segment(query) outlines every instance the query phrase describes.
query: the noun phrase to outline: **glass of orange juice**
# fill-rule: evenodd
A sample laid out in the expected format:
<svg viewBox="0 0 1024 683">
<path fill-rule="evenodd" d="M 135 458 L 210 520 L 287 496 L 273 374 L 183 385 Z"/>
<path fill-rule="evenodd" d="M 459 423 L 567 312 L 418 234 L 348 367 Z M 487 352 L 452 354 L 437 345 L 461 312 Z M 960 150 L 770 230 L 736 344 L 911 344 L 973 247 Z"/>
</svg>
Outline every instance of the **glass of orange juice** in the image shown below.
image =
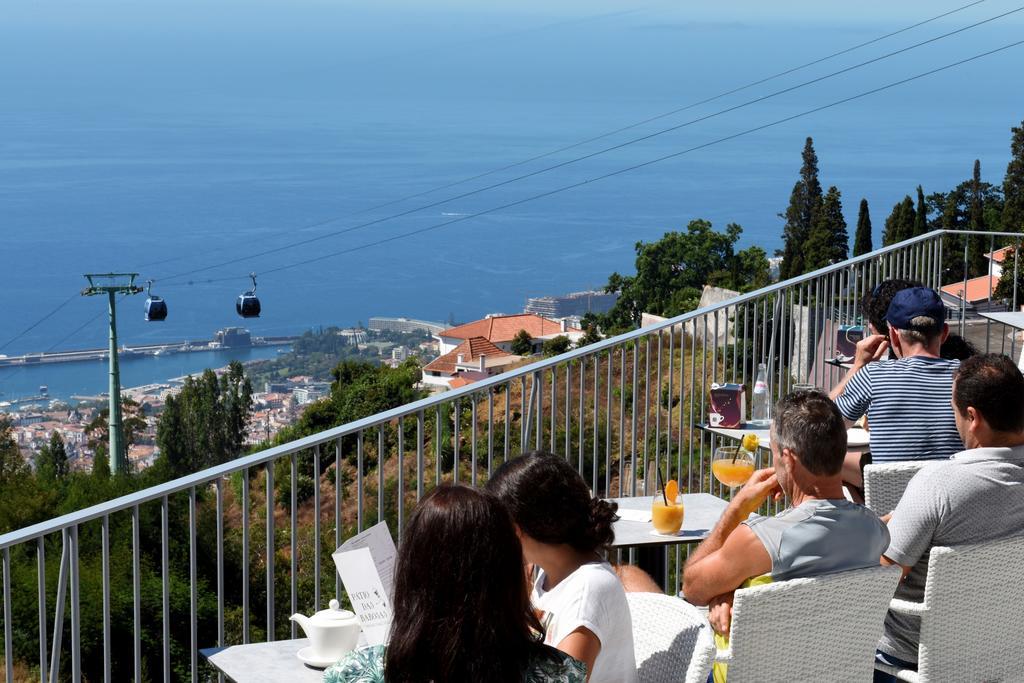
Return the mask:
<svg viewBox="0 0 1024 683">
<path fill-rule="evenodd" d="M 712 462 L 712 472 L 718 481 L 732 489 L 742 485 L 749 479 L 755 470 L 755 463 L 753 454 L 743 448 L 735 447 L 718 447 L 715 452 Z"/>
<path fill-rule="evenodd" d="M 653 527 L 658 534 L 675 535 L 681 528 L 684 516 L 684 508 L 681 495 L 677 495 L 672 498 L 666 498 L 660 491 L 653 499 L 651 514 Z"/>
</svg>

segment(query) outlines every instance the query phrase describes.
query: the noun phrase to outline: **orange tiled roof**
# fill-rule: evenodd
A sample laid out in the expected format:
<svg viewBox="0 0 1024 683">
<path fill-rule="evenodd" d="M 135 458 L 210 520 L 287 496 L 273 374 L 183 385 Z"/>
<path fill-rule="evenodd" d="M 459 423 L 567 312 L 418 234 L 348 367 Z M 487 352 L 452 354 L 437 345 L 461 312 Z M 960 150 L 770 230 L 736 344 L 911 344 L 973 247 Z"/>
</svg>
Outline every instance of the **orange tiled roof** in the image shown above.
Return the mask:
<svg viewBox="0 0 1024 683">
<path fill-rule="evenodd" d="M 1003 263 L 1012 252 L 1014 246 L 1009 246 L 985 254 L 985 256 L 996 263 Z"/>
<path fill-rule="evenodd" d="M 456 377 L 449 381 L 449 385 L 452 389 L 456 389 L 467 385 L 471 383 L 471 381 L 465 378 L 461 377 Z"/>
<path fill-rule="evenodd" d="M 525 330 L 531 337 L 536 338 L 561 333 L 561 323 L 535 314 L 516 314 L 518 315 L 498 316 L 487 318 L 444 330 L 439 336 L 452 338 L 467 339 L 474 337 L 481 337 L 495 343 L 512 341 L 520 330 Z M 577 328 L 568 327 L 567 332 L 583 332 Z"/>
<path fill-rule="evenodd" d="M 424 371 L 434 371 L 449 374 L 455 373 L 457 360 L 459 355 L 463 355 L 463 364 L 469 364 L 478 359 L 481 355 L 486 355 L 489 359 L 513 355 L 502 350 L 487 339 L 479 336 L 475 336 L 463 342 L 450 352 L 436 359 L 424 367 Z"/>
<path fill-rule="evenodd" d="M 999 279 L 994 276 L 986 275 L 967 280 L 966 285 L 966 299 L 968 303 L 973 303 L 988 300 L 998 284 Z M 960 281 L 943 287 L 942 292 L 950 295 L 959 298 L 964 290 L 964 282 Z"/>
</svg>

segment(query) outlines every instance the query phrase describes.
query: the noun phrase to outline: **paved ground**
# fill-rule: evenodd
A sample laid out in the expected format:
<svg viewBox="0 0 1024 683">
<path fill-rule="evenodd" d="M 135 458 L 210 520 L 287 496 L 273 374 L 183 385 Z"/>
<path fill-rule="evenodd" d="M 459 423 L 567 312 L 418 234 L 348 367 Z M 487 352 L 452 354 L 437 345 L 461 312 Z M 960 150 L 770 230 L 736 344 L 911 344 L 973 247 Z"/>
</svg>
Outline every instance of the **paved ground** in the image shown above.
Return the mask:
<svg viewBox="0 0 1024 683">
<path fill-rule="evenodd" d="M 966 338 L 982 352 L 988 351 L 1011 354 L 1015 359 L 1019 357 L 1022 347 L 1021 332 L 1012 330 L 1006 326 L 995 323 L 988 324 L 983 320 L 978 321 L 967 321 L 965 332 Z M 952 323 L 950 332 L 958 332 L 959 323 Z M 1016 343 L 1014 346 L 1012 336 L 1016 331 Z"/>
</svg>

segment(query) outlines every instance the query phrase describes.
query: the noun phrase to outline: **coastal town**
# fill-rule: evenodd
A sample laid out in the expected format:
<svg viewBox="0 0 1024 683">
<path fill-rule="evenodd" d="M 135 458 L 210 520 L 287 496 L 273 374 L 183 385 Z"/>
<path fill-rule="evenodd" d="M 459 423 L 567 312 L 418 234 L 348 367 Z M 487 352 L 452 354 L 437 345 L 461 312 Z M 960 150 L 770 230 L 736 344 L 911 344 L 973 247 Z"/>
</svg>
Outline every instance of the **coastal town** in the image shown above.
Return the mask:
<svg viewBox="0 0 1024 683">
<path fill-rule="evenodd" d="M 244 366 L 253 386 L 253 408 L 244 443 L 251 448 L 269 441 L 283 429 L 295 423 L 307 406 L 331 394 L 330 370 L 339 358 L 351 357 L 393 368 L 413 358 L 423 367 L 419 388 L 434 393 L 457 388 L 520 365 L 554 347 L 564 352 L 584 338 L 581 319 L 587 313 L 604 313 L 615 304 L 618 294 L 594 291 L 530 298 L 521 314 L 492 313 L 474 321 L 454 325 L 402 317 L 371 317 L 365 326 L 326 329 L 293 338 L 292 351 L 273 360 L 249 361 Z M 90 472 L 97 446 L 104 443 L 106 394 L 88 397 L 50 398 L 42 386 L 40 394 L 27 401 L 0 401 L 0 413 L 7 413 L 12 423 L 11 435 L 30 463 L 57 433 L 63 441 L 70 469 Z M 139 419 L 127 449 L 128 462 L 135 472 L 152 466 L 160 452 L 156 440 L 157 424 L 168 397 L 178 395 L 187 376 L 121 390 L 128 414 Z M 331 336 L 330 349 L 342 349 L 326 363 L 317 364 L 303 339 L 320 339 Z M 244 327 L 217 331 L 214 342 L 239 347 L 256 342 Z M 293 375 L 276 371 L 295 368 Z M 213 369 L 220 376 L 227 367 Z"/>
</svg>

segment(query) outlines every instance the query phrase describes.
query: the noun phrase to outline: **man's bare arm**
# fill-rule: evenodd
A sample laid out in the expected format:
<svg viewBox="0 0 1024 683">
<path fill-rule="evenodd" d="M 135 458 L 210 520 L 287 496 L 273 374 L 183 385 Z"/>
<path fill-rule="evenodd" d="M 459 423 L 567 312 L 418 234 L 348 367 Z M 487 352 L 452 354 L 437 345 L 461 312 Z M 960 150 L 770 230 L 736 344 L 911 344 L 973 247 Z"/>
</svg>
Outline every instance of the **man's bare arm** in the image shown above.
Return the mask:
<svg viewBox="0 0 1024 683">
<path fill-rule="evenodd" d="M 848 382 L 857 372 L 869 363 L 879 360 L 885 353 L 890 345 L 884 335 L 871 335 L 857 343 L 853 364 L 838 384 L 828 393 L 831 400 L 836 401 L 843 393 Z M 848 428 L 856 421 L 844 419 Z"/>
</svg>

